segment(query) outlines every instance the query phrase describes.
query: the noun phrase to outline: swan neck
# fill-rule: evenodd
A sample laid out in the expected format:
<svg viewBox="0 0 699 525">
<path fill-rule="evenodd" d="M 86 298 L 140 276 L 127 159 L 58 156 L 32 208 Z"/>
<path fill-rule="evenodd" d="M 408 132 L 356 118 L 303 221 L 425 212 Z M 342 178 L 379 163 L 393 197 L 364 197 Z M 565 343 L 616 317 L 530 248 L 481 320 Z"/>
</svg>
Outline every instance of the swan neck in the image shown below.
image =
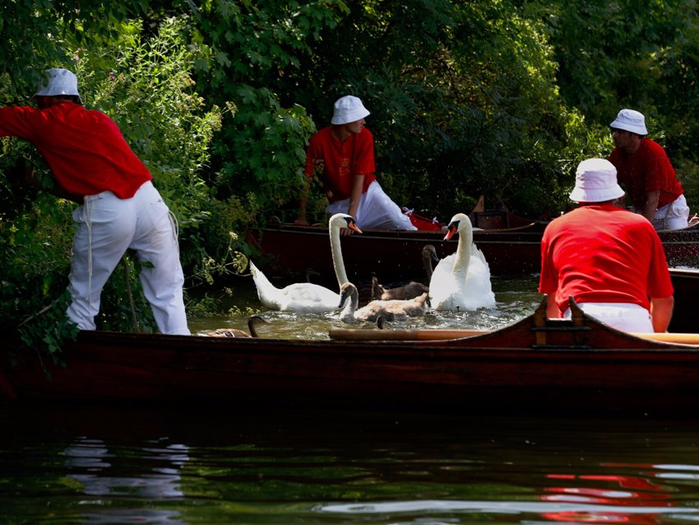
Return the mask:
<svg viewBox="0 0 699 525">
<path fill-rule="evenodd" d="M 454 265 L 452 271 L 453 274 L 463 275 L 464 279 L 467 274 L 471 255 L 471 249 L 473 242 L 473 234 L 471 228 L 467 227 L 459 231 L 459 236 L 457 248 Z"/>
<path fill-rule="evenodd" d="M 330 232 L 330 240 L 333 264 L 339 288 L 340 287 L 349 281 L 346 272 L 341 248 L 340 233 L 339 228 L 333 225 Z"/>
</svg>

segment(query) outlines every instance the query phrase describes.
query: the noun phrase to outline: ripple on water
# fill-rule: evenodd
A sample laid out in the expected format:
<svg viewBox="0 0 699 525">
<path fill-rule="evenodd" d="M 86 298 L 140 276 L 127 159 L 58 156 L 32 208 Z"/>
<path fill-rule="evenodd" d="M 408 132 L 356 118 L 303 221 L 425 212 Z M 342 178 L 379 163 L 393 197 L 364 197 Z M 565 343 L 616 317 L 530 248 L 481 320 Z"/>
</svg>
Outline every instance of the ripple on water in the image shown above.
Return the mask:
<svg viewBox="0 0 699 525">
<path fill-rule="evenodd" d="M 514 278 L 493 277 L 492 281 L 497 304 L 495 308 L 483 308 L 473 312 L 438 312 L 430 310 L 425 317 L 391 323 L 390 327 L 405 329 L 462 329 L 491 330 L 498 329 L 518 321 L 531 314 L 541 301 L 541 297 L 537 292 L 537 275 Z M 235 305 L 244 310 L 248 308 L 259 308 L 259 313 L 270 323 L 258 329 L 266 337 L 318 340 L 328 338 L 328 331 L 332 328 L 341 328 L 349 326 L 339 321 L 339 311 L 317 314 L 299 314 L 266 310 L 261 307 L 254 296 L 250 299 L 250 290 L 245 290 L 240 295 L 240 304 Z M 190 320 L 190 328 L 194 334 L 224 328 L 247 329 L 247 320 L 250 314 L 246 313 L 241 315 L 219 316 Z M 372 322 L 359 326 L 372 328 Z"/>
</svg>

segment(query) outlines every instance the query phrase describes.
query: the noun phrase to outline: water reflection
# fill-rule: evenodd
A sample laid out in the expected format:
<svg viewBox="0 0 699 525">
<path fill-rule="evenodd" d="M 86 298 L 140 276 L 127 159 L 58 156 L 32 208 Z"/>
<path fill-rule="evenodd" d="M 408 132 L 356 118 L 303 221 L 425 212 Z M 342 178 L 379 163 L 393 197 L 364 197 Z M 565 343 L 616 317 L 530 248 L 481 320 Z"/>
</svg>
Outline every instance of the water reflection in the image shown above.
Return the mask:
<svg viewBox="0 0 699 525">
<path fill-rule="evenodd" d="M 167 444 L 164 448 L 156 447 L 159 443 L 153 443 L 153 447 L 146 447 L 136 451 L 130 449 L 128 457 L 121 458 L 108 450 L 104 440 L 81 437 L 65 450 L 66 465 L 71 473 L 68 477 L 80 483 L 85 494 L 94 496 L 111 495 L 136 495 L 147 498 L 167 498 L 180 497 L 184 494 L 180 489 L 181 476 L 179 471 L 188 459 L 188 446 L 179 444 Z M 134 461 L 149 465 L 137 478 L 121 475 L 124 471 L 122 463 L 126 465 Z"/>
<path fill-rule="evenodd" d="M 595 523 L 699 523 L 699 422 L 608 419 L 489 417 L 485 416 L 297 411 L 246 411 L 232 405 L 132 406 L 41 406 L 0 407 L 0 481 L 0 523 L 230 523 L 332 525 L 340 523 L 405 524 L 519 523 L 526 525 L 560 522 Z"/>
<path fill-rule="evenodd" d="M 360 516 L 370 519 L 374 516 L 388 515 L 401 516 L 402 523 L 407 523 L 407 517 L 423 516 L 423 519 L 415 519 L 415 523 L 460 523 L 454 519 L 445 521 L 444 515 L 488 515 L 493 519 L 502 514 L 519 515 L 538 515 L 547 520 L 586 523 L 619 523 L 638 524 L 690 519 L 695 520 L 699 519 L 699 509 L 683 508 L 668 509 L 651 506 L 640 506 L 636 508 L 620 510 L 612 505 L 563 503 L 549 504 L 532 502 L 462 501 L 454 500 L 427 500 L 423 501 L 407 501 L 361 504 L 333 504 L 318 506 L 316 511 L 344 515 Z M 533 524 L 542 522 L 526 520 L 519 523 Z M 507 520 L 514 522 L 518 520 Z"/>
</svg>

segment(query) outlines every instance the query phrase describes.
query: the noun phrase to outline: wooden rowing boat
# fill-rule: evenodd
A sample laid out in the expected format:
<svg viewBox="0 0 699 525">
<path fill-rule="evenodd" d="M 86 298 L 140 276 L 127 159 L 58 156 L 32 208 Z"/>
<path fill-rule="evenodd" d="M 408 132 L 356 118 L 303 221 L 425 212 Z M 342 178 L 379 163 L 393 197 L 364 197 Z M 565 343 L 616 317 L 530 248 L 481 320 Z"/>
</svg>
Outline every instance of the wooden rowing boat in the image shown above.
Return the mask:
<svg viewBox="0 0 699 525">
<path fill-rule="evenodd" d="M 699 346 L 680 341 L 696 341 L 696 334 L 672 334 L 666 342 L 651 334 L 644 338 L 616 331 L 587 317 L 572 303 L 573 320 L 546 320 L 544 302 L 532 315 L 503 329 L 448 339 L 423 337 L 391 337 L 389 331 L 372 329 L 373 339 L 364 338 L 365 331 L 333 331 L 328 340 L 310 340 L 153 335 L 101 332 L 80 332 L 77 341 L 66 344 L 60 356 L 63 363 L 59 366 L 26 354 L 14 365 L 8 358 L 0 365 L 0 389 L 7 398 L 106 402 L 167 402 L 224 403 L 229 411 L 259 406 L 477 412 L 563 412 L 568 415 L 619 413 L 626 415 L 695 414 L 699 406 Z"/>
<path fill-rule="evenodd" d="M 456 238 L 445 242 L 441 231 L 395 231 L 365 230 L 362 235 L 342 237 L 342 249 L 349 280 L 355 282 L 368 281 L 374 272 L 381 282 L 394 282 L 425 277 L 422 262 L 422 248 L 428 244 L 434 245 L 439 256 L 444 257 L 456 251 Z M 260 267 L 270 275 L 294 276 L 297 280 L 309 268 L 319 274 L 318 281 L 326 284 L 335 282 L 327 225 L 299 226 L 291 224 L 276 224 L 257 231 L 249 231 L 247 240 L 260 252 Z M 509 227 L 474 230 L 474 241 L 486 256 L 492 275 L 524 275 L 540 272 L 540 242 L 547 222 L 533 221 L 522 224 L 520 220 L 507 222 L 482 220 L 473 222 L 487 227 L 502 225 Z M 684 230 L 659 232 L 670 266 L 699 267 L 699 222 Z"/>
</svg>

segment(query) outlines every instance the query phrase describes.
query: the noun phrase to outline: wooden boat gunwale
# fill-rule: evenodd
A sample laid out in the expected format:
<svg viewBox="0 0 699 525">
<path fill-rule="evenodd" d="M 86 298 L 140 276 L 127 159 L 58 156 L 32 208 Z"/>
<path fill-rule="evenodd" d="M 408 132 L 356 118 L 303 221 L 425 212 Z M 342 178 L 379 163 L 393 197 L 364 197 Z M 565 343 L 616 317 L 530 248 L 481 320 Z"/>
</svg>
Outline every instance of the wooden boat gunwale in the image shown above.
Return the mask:
<svg viewBox="0 0 699 525">
<path fill-rule="evenodd" d="M 226 338 L 104 332 L 80 332 L 77 341 L 66 345 L 62 354 L 66 368 L 38 362 L 34 356 L 24 356 L 17 368 L 4 361 L 0 367 L 0 391 L 10 398 L 102 402 L 225 402 L 237 407 L 262 404 L 344 408 L 377 409 L 403 407 L 412 410 L 506 410 L 514 408 L 558 410 L 563 409 L 610 411 L 626 409 L 666 411 L 681 406 L 699 408 L 699 347 L 640 338 L 610 328 L 577 311 L 572 320 L 547 320 L 544 302 L 534 314 L 505 328 L 473 337 L 440 341 L 355 341 L 249 338 Z"/>
</svg>

